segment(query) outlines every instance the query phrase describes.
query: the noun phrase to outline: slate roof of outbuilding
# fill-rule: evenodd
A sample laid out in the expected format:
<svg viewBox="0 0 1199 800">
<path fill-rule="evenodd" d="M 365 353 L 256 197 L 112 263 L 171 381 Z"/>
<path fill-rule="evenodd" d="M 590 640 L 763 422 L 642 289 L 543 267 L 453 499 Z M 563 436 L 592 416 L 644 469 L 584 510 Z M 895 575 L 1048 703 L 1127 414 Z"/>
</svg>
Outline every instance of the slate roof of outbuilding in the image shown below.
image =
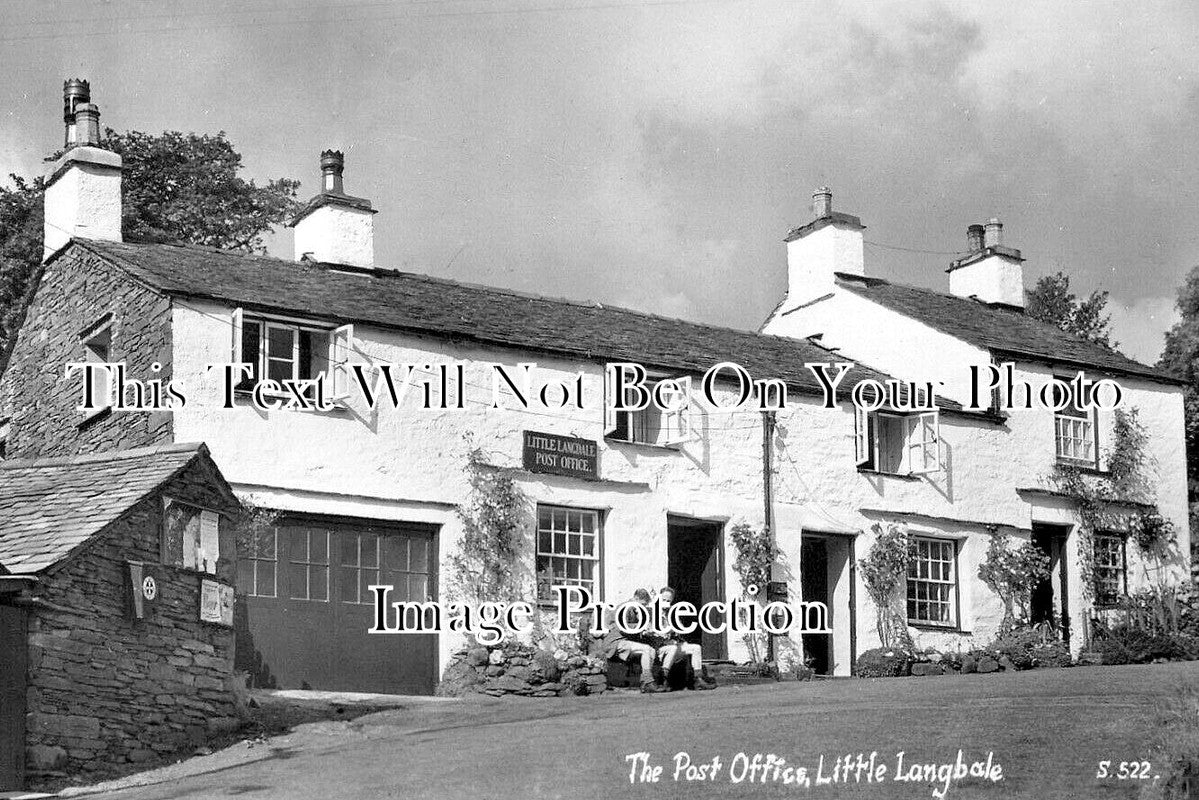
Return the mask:
<svg viewBox="0 0 1199 800">
<path fill-rule="evenodd" d="M 596 361 L 625 361 L 686 373 L 703 373 L 720 362 L 731 361 L 744 366 L 756 378 L 780 378 L 798 389 L 817 393 L 821 387 L 804 363 L 850 360 L 813 342 L 695 323 L 600 304 L 565 300 L 384 269 L 363 269 L 253 255 L 192 245 L 76 240 L 80 245 L 124 269 L 149 286 L 168 294 L 224 301 L 250 309 L 263 309 L 340 323 L 370 324 L 433 336 L 556 354 Z M 845 391 L 863 377 L 884 378 L 883 373 L 858 365 L 839 387 Z"/>
<path fill-rule="evenodd" d="M 56 564 L 198 458 L 209 456 L 204 444 L 168 445 L 70 457 L 0 461 L 0 563 L 13 574 L 38 573 Z"/>
<path fill-rule="evenodd" d="M 1186 382 L 1163 370 L 1140 363 L 1119 353 L 1063 331 L 1055 326 L 1030 317 L 1016 309 L 879 279 L 838 273 L 838 284 L 848 290 L 941 331 L 999 355 L 1060 364 L 1140 377 L 1160 382 L 1182 384 Z"/>
</svg>

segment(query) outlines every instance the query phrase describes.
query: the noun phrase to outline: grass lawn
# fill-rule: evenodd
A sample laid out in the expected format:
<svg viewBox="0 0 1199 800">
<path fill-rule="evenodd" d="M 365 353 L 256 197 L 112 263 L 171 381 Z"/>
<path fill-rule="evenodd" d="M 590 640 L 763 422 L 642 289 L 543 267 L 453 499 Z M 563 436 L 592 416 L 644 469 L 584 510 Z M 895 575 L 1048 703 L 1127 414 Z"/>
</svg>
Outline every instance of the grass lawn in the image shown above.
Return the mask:
<svg viewBox="0 0 1199 800">
<path fill-rule="evenodd" d="M 1136 798 L 1141 781 L 1095 778 L 1101 762 L 1136 762 L 1150 758 L 1155 712 L 1185 683 L 1199 685 L 1199 663 L 1105 668 L 1095 667 L 1005 674 L 793 683 L 649 696 L 620 692 L 599 697 L 549 701 L 481 698 L 453 704 L 428 704 L 364 717 L 316 737 L 298 732 L 274 745 L 277 757 L 109 797 L 142 800 L 246 794 L 259 799 L 299 797 L 344 798 L 619 798 L 736 797 L 933 798 L 933 784 L 893 782 L 896 753 L 904 750 L 908 762 L 952 763 L 960 747 L 969 761 L 991 759 L 1004 770 L 1001 783 L 971 777 L 948 788 L 949 798 Z M 806 787 L 729 781 L 729 768 L 737 753 L 775 754 L 814 771 L 822 754 L 827 776 L 837 756 L 875 753 L 888 770 L 882 783 L 841 783 Z M 724 765 L 715 780 L 687 783 L 672 781 L 674 754 L 686 751 L 697 765 L 719 755 Z M 630 784 L 626 754 L 645 752 L 664 769 L 658 782 Z"/>
</svg>

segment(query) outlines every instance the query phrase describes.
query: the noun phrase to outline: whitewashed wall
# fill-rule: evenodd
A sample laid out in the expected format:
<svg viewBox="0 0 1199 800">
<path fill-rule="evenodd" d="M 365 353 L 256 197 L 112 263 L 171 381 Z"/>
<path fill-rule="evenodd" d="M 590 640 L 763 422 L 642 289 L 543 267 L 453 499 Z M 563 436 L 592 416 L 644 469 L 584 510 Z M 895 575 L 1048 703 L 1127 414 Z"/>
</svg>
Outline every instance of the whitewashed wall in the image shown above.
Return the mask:
<svg viewBox="0 0 1199 800">
<path fill-rule="evenodd" d="M 522 473 L 519 483 L 530 500 L 605 510 L 603 584 L 608 600 L 626 599 L 638 587 L 656 588 L 666 583 L 667 514 L 762 525 L 761 420 L 756 412 L 705 415 L 701 438 L 676 450 L 603 442 L 602 366 L 462 345 L 358 325 L 355 360 L 385 362 L 468 362 L 468 410 L 367 409 L 353 402 L 349 411 L 321 413 L 218 408 L 217 387 L 204 377 L 204 365 L 229 360 L 232 309 L 215 303 L 177 301 L 174 311 L 174 377 L 186 385 L 192 404 L 175 414 L 176 441 L 206 441 L 226 478 L 243 494 L 278 508 L 372 518 L 426 521 L 441 524 L 441 581 L 462 531 L 452 509 L 467 495 L 466 461 L 472 446 L 482 447 L 489 462 L 499 467 L 520 467 L 523 430 L 528 429 L 601 440 L 599 483 Z M 990 639 L 1002 613 L 1000 603 L 974 577 L 986 549 L 988 525 L 1005 525 L 1027 538 L 1032 508 L 1015 490 L 1036 485 L 1052 468 L 1054 456 L 1052 413 L 1014 415 L 1009 426 L 944 414 L 941 428 L 950 470 L 920 479 L 858 473 L 853 461 L 853 416 L 846 404 L 835 410 L 821 409 L 813 396 L 792 397 L 792 408 L 779 414 L 776 438 L 775 511 L 778 542 L 797 577 L 801 531 L 864 531 L 855 544 L 858 558 L 868 551 L 874 522 L 906 521 L 914 532 L 963 540 L 959 562 L 963 628 L 977 641 Z M 588 410 L 546 414 L 490 409 L 489 363 L 539 362 L 539 375 L 563 382 L 582 369 Z M 1142 388 L 1141 402 L 1162 401 L 1148 417 L 1162 468 L 1171 477 L 1165 512 L 1185 522 L 1180 397 Z M 834 651 L 837 675 L 849 673 L 849 630 L 840 606 L 848 602 L 849 585 L 845 579 L 834 590 Z M 874 618 L 864 588 L 858 585 L 858 652 L 876 645 Z M 921 645 L 955 646 L 959 635 L 920 633 Z M 725 583 L 730 597 L 741 594 L 727 550 Z M 458 643 L 442 636 L 441 665 Z M 742 643 L 730 641 L 730 656 L 743 657 Z"/>
</svg>

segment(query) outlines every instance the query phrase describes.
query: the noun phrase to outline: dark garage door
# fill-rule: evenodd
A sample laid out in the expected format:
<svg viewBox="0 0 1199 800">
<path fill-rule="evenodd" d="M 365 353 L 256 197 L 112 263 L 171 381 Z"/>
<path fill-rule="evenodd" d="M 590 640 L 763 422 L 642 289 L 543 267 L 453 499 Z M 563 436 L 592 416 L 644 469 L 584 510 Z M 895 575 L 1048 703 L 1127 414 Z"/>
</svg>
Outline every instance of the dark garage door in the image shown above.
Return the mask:
<svg viewBox="0 0 1199 800">
<path fill-rule="evenodd" d="M 254 685 L 271 688 L 305 688 L 345 691 L 432 694 L 436 683 L 437 635 L 431 634 L 373 635 L 366 632 L 373 622 L 373 594 L 366 589 L 372 584 L 394 585 L 389 601 L 425 601 L 436 597 L 436 527 L 426 525 L 295 517 L 283 519 L 276 528 L 261 532 L 239 552 L 239 588 L 247 595 L 238 624 L 237 656 L 240 668 L 252 673 Z"/>
</svg>

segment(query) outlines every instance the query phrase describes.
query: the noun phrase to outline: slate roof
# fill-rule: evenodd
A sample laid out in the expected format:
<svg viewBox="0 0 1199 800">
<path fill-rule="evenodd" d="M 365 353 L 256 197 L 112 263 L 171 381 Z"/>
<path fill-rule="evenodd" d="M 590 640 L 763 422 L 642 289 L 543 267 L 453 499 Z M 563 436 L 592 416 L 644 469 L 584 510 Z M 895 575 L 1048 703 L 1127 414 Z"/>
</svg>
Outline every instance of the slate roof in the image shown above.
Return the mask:
<svg viewBox="0 0 1199 800">
<path fill-rule="evenodd" d="M 1000 355 L 1037 361 L 1044 361 L 1082 368 L 1092 368 L 1111 373 L 1129 375 L 1172 384 L 1186 384 L 1182 380 L 1163 370 L 1140 363 L 1119 353 L 1060 330 L 1057 326 L 1034 319 L 1011 307 L 984 303 L 976 300 L 878 279 L 837 273 L 838 285 L 850 291 L 948 334 Z"/>
<path fill-rule="evenodd" d="M 15 575 L 36 573 L 53 566 L 199 457 L 207 457 L 207 448 L 202 444 L 174 444 L 106 453 L 57 458 L 0 461 L 0 564 Z"/>
<path fill-rule="evenodd" d="M 464 283 L 393 270 L 357 268 L 288 260 L 183 244 L 114 242 L 76 239 L 78 244 L 124 269 L 144 283 L 167 294 L 224 301 L 250 309 L 258 308 L 340 323 L 364 323 L 440 337 L 564 355 L 594 361 L 626 361 L 684 372 L 703 373 L 720 362 L 731 361 L 746 367 L 755 378 L 781 378 L 797 389 L 818 393 L 820 386 L 804 363 L 847 360 L 841 355 L 808 341 L 694 323 L 593 303 L 577 302 Z M 844 392 L 864 377 L 885 378 L 883 374 L 858 365 L 839 387 Z"/>
</svg>

